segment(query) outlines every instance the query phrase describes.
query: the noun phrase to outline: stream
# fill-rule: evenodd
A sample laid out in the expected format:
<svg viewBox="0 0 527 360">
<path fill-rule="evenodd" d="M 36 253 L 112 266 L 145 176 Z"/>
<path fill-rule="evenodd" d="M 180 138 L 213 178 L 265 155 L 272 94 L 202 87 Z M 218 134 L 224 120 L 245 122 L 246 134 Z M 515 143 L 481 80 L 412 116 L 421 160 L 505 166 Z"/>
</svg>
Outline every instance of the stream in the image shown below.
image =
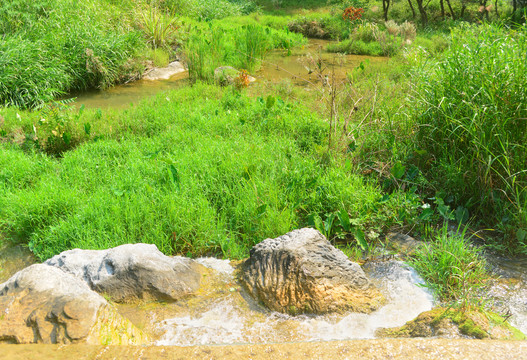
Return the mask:
<svg viewBox="0 0 527 360">
<path fill-rule="evenodd" d="M 214 271 L 197 296 L 171 304 L 148 303 L 136 305 L 118 305 L 119 311 L 141 329 L 152 335 L 153 345 L 164 346 L 169 345 L 188 346 L 222 344 L 242 344 L 299 342 L 325 340 L 375 339 L 376 329 L 401 326 L 422 312 L 432 309 L 435 304 L 433 294 L 423 285 L 423 281 L 412 268 L 397 260 L 369 262 L 364 266 L 364 270 L 387 299 L 387 304 L 371 314 L 348 313 L 339 315 L 309 316 L 291 316 L 267 310 L 254 301 L 235 280 L 235 268 L 230 261 L 211 258 L 200 258 L 199 262 Z M 322 80 L 315 72 L 309 74 L 310 68 L 305 59 L 306 54 L 320 53 L 327 67 L 339 78 L 344 78 L 347 71 L 358 66 L 365 61 L 386 61 L 386 58 L 375 58 L 364 56 L 341 56 L 321 51 L 328 41 L 312 40 L 308 45 L 289 54 L 285 51 L 274 51 L 269 54 L 260 71 L 254 74 L 258 81 L 290 81 L 297 86 L 307 86 L 319 84 Z M 493 256 L 488 258 L 494 273 L 501 277 L 491 285 L 487 295 L 502 314 L 509 316 L 509 321 L 527 335 L 527 259 L 511 259 Z M 152 81 L 142 80 L 103 91 L 93 91 L 75 95 L 76 105 L 94 108 L 124 108 L 164 91 L 188 85 L 188 71 L 166 80 Z M 26 248 L 18 247 L 0 249 L 0 283 L 4 282 L 17 271 L 37 261 Z"/>
<path fill-rule="evenodd" d="M 275 83 L 283 81 L 291 81 L 292 85 L 305 87 L 320 85 L 322 79 L 316 75 L 315 66 L 308 61 L 306 57 L 310 56 L 316 60 L 320 56 L 324 64 L 324 75 L 333 76 L 337 79 L 341 80 L 345 78 L 347 72 L 358 67 L 361 63 L 386 62 L 389 58 L 354 55 L 341 55 L 325 52 L 325 47 L 331 42 L 327 40 L 310 39 L 308 45 L 290 50 L 273 50 L 268 53 L 262 65 L 261 69 L 252 74 L 260 83 L 267 81 Z M 188 71 L 174 75 L 169 80 L 141 80 L 122 85 L 115 86 L 106 90 L 94 90 L 70 95 L 76 99 L 74 104 L 78 107 L 83 105 L 87 108 L 116 109 L 122 109 L 138 103 L 143 99 L 165 91 L 182 87 L 189 85 L 188 76 Z"/>
<path fill-rule="evenodd" d="M 169 304 L 156 303 L 116 304 L 120 313 L 131 320 L 136 326 L 151 335 L 153 346 L 182 346 L 277 343 L 366 339 L 374 339 L 376 329 L 401 326 L 422 312 L 432 309 L 435 303 L 433 294 L 423 285 L 423 281 L 416 272 L 402 261 L 392 260 L 367 262 L 362 268 L 387 299 L 387 303 L 378 310 L 370 314 L 350 313 L 313 316 L 309 315 L 292 316 L 267 310 L 251 298 L 235 279 L 235 265 L 231 261 L 212 258 L 199 258 L 198 262 L 212 270 L 204 279 L 202 287 L 195 296 Z M 513 259 L 489 255 L 487 260 L 495 274 L 499 276 L 484 294 L 502 314 L 509 316 L 509 322 L 523 332 L 527 334 L 527 259 Z M 36 261 L 26 248 L 19 246 L 13 248 L 5 248 L 0 251 L 0 284 L 18 271 Z"/>
</svg>

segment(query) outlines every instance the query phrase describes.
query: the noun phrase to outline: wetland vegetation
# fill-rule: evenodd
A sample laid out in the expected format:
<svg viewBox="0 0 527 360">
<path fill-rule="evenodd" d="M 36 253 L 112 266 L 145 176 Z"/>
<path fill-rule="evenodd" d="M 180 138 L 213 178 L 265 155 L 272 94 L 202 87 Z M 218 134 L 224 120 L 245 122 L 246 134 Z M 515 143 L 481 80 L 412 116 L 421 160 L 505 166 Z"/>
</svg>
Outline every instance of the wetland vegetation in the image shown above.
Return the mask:
<svg viewBox="0 0 527 360">
<path fill-rule="evenodd" d="M 468 237 L 478 238 L 479 244 L 501 252 L 527 256 L 527 28 L 524 23 L 527 4 L 522 0 L 506 1 L 408 0 L 359 1 L 229 0 L 196 1 L 164 0 L 7 0 L 0 5 L 0 235 L 2 244 L 25 244 L 41 261 L 70 248 L 102 249 L 135 242 L 153 243 L 166 254 L 203 255 L 243 258 L 254 244 L 304 226 L 314 226 L 355 260 L 370 256 L 385 246 L 384 234 L 395 229 L 429 241 L 429 248 L 411 260 L 446 301 L 465 301 L 487 276 L 477 251 L 469 245 Z M 148 66 L 164 66 L 177 58 L 188 64 L 190 83 L 120 110 L 74 107 L 68 93 L 108 87 L 138 79 Z M 265 81 L 265 76 L 249 86 L 246 74 L 256 74 L 271 53 L 286 56 L 308 44 L 309 38 L 332 40 L 324 51 L 333 53 L 331 65 L 316 50 L 301 57 L 308 86 L 298 86 L 289 80 Z M 388 57 L 387 61 L 363 61 L 336 77 L 342 53 Z M 243 69 L 230 86 L 215 84 L 214 70 L 222 65 Z M 450 223 L 466 230 L 453 234 L 445 230 Z"/>
</svg>

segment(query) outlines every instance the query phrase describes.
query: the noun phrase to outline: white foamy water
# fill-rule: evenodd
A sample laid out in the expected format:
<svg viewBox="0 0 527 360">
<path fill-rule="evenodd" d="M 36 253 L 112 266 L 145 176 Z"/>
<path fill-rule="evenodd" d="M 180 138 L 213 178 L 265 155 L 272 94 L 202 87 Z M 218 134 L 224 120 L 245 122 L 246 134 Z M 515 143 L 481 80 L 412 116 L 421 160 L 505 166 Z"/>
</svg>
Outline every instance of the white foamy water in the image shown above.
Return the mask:
<svg viewBox="0 0 527 360">
<path fill-rule="evenodd" d="M 302 316 L 290 316 L 274 312 L 270 312 L 258 306 L 245 295 L 235 291 L 227 291 L 225 295 L 210 302 L 205 310 L 195 314 L 187 314 L 162 321 L 157 327 L 163 334 L 156 345 L 172 345 L 189 346 L 201 344 L 224 344 L 324 340 L 374 338 L 378 328 L 399 326 L 416 317 L 419 313 L 429 310 L 433 307 L 433 296 L 427 289 L 420 286 L 423 282 L 413 270 L 397 260 L 368 265 L 365 270 L 387 298 L 387 304 L 371 315 L 352 313 L 346 315 Z M 223 274 L 229 274 L 227 281 L 233 282 L 232 274 L 234 270 L 226 260 L 199 259 L 203 265 L 219 270 Z"/>
<path fill-rule="evenodd" d="M 516 285 L 500 284 L 493 285 L 488 294 L 494 303 L 493 305 L 498 309 L 500 313 L 508 318 L 509 323 L 527 335 L 527 288 L 525 282 L 520 282 Z"/>
</svg>

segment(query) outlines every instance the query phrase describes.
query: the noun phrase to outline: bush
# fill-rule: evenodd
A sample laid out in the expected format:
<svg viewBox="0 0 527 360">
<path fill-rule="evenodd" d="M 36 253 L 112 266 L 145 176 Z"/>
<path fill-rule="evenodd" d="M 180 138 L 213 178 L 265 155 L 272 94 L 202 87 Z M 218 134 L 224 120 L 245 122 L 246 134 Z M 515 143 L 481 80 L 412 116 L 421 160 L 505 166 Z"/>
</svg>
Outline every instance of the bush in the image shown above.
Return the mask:
<svg viewBox="0 0 527 360">
<path fill-rule="evenodd" d="M 288 25 L 288 29 L 293 32 L 300 33 L 309 38 L 332 39 L 341 39 L 346 38 L 349 34 L 349 28 L 348 23 L 340 18 L 340 17 L 329 14 L 314 14 L 307 16 L 301 16 L 290 21 Z"/>
<path fill-rule="evenodd" d="M 466 26 L 453 30 L 451 49 L 443 54 L 443 59 L 429 72 L 422 64 L 416 76 L 417 145 L 436 159 L 427 175 L 443 188 L 449 189 L 459 205 L 463 205 L 484 218 L 488 224 L 495 224 L 508 232 L 509 245 L 511 249 L 525 245 L 527 190 L 527 175 L 525 171 L 527 154 L 527 133 L 526 129 L 527 107 L 527 63 L 524 58 L 527 51 L 527 29 L 525 25 L 517 31 L 510 31 L 494 25 Z"/>
</svg>

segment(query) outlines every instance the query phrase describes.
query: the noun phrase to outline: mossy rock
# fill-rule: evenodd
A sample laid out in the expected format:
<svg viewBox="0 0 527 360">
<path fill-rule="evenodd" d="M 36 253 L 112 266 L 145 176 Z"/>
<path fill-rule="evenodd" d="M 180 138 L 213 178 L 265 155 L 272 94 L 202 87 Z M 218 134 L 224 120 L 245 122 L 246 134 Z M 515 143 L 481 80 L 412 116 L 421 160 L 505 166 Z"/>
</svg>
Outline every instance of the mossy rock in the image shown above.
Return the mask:
<svg viewBox="0 0 527 360">
<path fill-rule="evenodd" d="M 377 332 L 377 336 L 382 337 L 440 337 L 455 338 L 468 337 L 478 339 L 523 340 L 527 337 L 520 331 L 512 326 L 502 317 L 495 313 L 478 310 L 472 310 L 463 312 L 458 310 L 438 307 L 432 310 L 422 313 L 415 319 L 400 327 L 385 329 L 381 329 Z"/>
</svg>

